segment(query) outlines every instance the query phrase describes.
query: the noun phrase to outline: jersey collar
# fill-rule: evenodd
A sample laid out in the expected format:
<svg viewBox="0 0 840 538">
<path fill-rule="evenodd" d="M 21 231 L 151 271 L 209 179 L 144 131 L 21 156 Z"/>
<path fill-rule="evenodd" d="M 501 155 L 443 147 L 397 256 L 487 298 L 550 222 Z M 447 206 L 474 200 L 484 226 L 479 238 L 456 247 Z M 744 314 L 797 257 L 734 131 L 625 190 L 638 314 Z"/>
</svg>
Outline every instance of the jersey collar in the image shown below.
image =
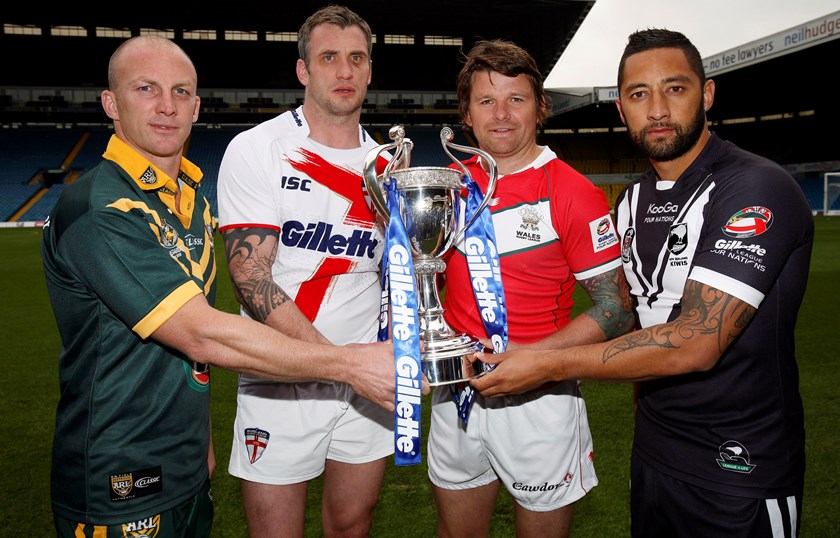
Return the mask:
<svg viewBox="0 0 840 538">
<path fill-rule="evenodd" d="M 179 220 L 185 226 L 189 227 L 195 204 L 196 191 L 203 176 L 201 169 L 182 156 L 178 177 L 181 188 L 180 208 L 176 207 L 175 197 L 178 187 L 176 180 L 170 177 L 115 135 L 112 135 L 103 157 L 114 162 L 126 171 L 139 188 L 145 191 L 156 191 L 159 198 Z"/>
</svg>

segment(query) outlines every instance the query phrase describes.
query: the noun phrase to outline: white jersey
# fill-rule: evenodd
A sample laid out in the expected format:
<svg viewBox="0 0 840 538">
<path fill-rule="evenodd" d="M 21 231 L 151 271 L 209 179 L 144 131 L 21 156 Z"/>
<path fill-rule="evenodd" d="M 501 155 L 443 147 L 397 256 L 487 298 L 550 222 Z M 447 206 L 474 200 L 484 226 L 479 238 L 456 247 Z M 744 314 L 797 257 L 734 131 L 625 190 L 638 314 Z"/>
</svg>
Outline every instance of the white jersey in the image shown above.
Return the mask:
<svg viewBox="0 0 840 538">
<path fill-rule="evenodd" d="M 385 238 L 365 191 L 361 167 L 367 153 L 379 145 L 359 126 L 360 148 L 343 150 L 330 148 L 311 140 L 301 107 L 265 122 L 236 136 L 227 148 L 220 167 L 218 191 L 220 230 L 242 227 L 265 227 L 279 232 L 278 250 L 272 268 L 273 279 L 295 302 L 302 312 L 324 336 L 337 345 L 372 342 L 377 339 L 381 291 L 379 273 Z M 291 484 L 309 480 L 323 473 L 326 459 L 354 464 L 378 460 L 393 453 L 393 414 L 357 395 L 345 383 L 277 383 L 242 374 L 239 378 L 236 417 L 228 471 L 231 475 L 254 482 L 270 484 Z"/>
<path fill-rule="evenodd" d="M 366 196 L 360 166 L 367 152 L 379 145 L 360 127 L 360 148 L 343 150 L 326 147 L 308 138 L 309 128 L 299 107 L 241 133 L 232 140 L 221 163 L 218 188 L 220 230 L 238 227 L 267 227 L 280 231 L 278 250 L 272 269 L 273 279 L 288 294 L 319 331 L 335 344 L 376 341 L 380 296 L 379 271 L 384 239 L 381 227 L 376 225 L 376 215 Z"/>
</svg>

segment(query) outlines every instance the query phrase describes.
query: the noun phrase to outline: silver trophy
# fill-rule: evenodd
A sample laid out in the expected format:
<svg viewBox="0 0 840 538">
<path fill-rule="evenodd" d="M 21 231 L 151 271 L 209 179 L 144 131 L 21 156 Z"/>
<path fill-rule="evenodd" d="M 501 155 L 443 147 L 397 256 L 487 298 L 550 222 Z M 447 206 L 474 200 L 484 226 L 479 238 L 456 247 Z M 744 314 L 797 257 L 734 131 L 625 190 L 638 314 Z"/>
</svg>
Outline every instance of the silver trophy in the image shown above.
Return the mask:
<svg viewBox="0 0 840 538">
<path fill-rule="evenodd" d="M 387 223 L 390 215 L 384 186 L 385 182 L 395 181 L 400 198 L 400 214 L 405 225 L 411 247 L 416 282 L 420 340 L 424 343 L 421 358 L 422 368 L 431 386 L 450 384 L 468 380 L 484 372 L 484 363 L 469 360 L 474 353 L 483 349 L 483 344 L 466 334 L 457 334 L 444 320 L 437 282 L 437 274 L 445 270 L 446 264 L 441 258 L 460 238 L 489 202 L 494 191 L 498 175 L 495 160 L 481 149 L 451 143 L 455 135 L 450 127 L 441 129 L 440 138 L 444 151 L 459 168 L 433 167 L 409 167 L 413 143 L 405 135 L 404 126 L 393 126 L 388 133 L 392 143 L 379 146 L 367 153 L 363 170 L 365 185 L 376 209 Z M 489 180 L 487 190 L 477 211 L 459 228 L 459 194 L 464 185 L 462 177 L 469 175 L 467 168 L 450 153 L 450 148 L 466 153 L 479 155 L 488 166 Z M 392 157 L 381 175 L 376 174 L 376 164 L 381 152 L 393 150 Z"/>
</svg>

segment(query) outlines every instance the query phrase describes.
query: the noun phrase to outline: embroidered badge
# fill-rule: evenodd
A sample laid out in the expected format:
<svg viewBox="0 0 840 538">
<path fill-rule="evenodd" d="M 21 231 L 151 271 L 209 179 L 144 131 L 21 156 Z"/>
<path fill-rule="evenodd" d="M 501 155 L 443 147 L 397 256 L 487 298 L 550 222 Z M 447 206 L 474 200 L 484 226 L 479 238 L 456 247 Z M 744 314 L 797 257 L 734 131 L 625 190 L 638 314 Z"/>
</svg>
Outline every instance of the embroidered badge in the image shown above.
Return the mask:
<svg viewBox="0 0 840 538">
<path fill-rule="evenodd" d="M 749 451 L 740 443 L 732 440 L 728 440 L 719 447 L 720 459 L 717 460 L 720 468 L 726 471 L 748 474 L 757 466 L 750 463 Z"/>
<path fill-rule="evenodd" d="M 156 183 L 157 179 L 155 171 L 149 166 L 144 172 L 139 179 L 141 183 L 150 185 Z"/>
<path fill-rule="evenodd" d="M 673 254 L 677 255 L 683 252 L 687 248 L 688 242 L 688 226 L 684 223 L 678 223 L 670 226 L 667 246 L 668 244 L 668 250 Z"/>
<path fill-rule="evenodd" d="M 609 214 L 594 220 L 589 223 L 590 230 L 593 247 L 594 252 L 599 252 L 614 245 L 618 244 L 619 240 L 611 218 Z"/>
<path fill-rule="evenodd" d="M 111 501 L 114 502 L 143 497 L 159 493 L 162 491 L 162 470 L 160 465 L 154 467 L 132 471 L 127 473 L 121 473 L 110 476 Z"/>
<path fill-rule="evenodd" d="M 751 206 L 742 209 L 731 216 L 722 229 L 725 234 L 731 237 L 738 238 L 748 238 L 760 235 L 766 231 L 771 227 L 773 219 L 772 212 L 767 208 L 760 206 Z"/>
<path fill-rule="evenodd" d="M 631 254 L 632 246 L 635 235 L 635 228 L 628 228 L 625 232 L 622 242 L 621 253 L 622 263 L 629 263 L 631 258 Z"/>
<path fill-rule="evenodd" d="M 253 464 L 260 458 L 267 447 L 270 437 L 270 433 L 264 430 L 257 428 L 245 428 L 245 447 L 251 464 Z"/>
<path fill-rule="evenodd" d="M 160 228 L 160 242 L 164 247 L 169 248 L 174 247 L 178 239 L 178 233 L 165 219 L 161 219 Z"/>
</svg>

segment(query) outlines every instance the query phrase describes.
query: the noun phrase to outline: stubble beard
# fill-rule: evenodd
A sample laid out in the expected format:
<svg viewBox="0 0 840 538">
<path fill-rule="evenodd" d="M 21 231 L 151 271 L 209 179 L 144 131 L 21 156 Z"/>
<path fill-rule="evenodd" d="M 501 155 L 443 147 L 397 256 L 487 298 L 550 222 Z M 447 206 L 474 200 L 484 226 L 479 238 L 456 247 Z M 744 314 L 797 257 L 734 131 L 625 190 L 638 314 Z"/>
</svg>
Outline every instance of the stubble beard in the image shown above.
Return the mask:
<svg viewBox="0 0 840 538">
<path fill-rule="evenodd" d="M 674 160 L 682 156 L 695 146 L 706 126 L 705 110 L 702 101 L 691 121 L 685 125 L 666 123 L 658 123 L 647 126 L 640 130 L 630 131 L 631 140 L 646 157 L 654 161 L 665 162 Z M 674 136 L 668 139 L 662 139 L 655 141 L 650 141 L 646 136 L 649 130 L 662 127 L 669 127 L 674 129 Z"/>
</svg>

